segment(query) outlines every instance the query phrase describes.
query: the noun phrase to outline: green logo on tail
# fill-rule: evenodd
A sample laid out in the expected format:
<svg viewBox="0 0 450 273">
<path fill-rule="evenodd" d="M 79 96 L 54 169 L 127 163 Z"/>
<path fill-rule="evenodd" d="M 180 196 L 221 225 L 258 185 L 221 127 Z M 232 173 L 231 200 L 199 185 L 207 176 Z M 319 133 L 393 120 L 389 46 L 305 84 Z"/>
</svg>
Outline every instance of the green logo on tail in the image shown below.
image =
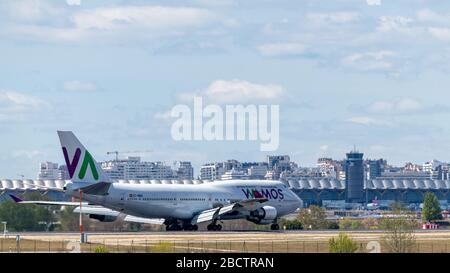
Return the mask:
<svg viewBox="0 0 450 273">
<path fill-rule="evenodd" d="M 78 176 L 80 180 L 84 179 L 86 175 L 88 167 L 89 166 L 91 170 L 93 178 L 97 181 L 99 179 L 99 175 L 96 166 L 95 162 L 91 154 L 87 151 L 86 150 L 84 157 L 82 165 Z M 68 152 L 66 147 L 63 147 L 63 152 L 71 180 L 72 179 L 75 173 L 76 169 L 78 165 L 81 154 L 81 149 L 79 148 L 76 149 L 73 159 L 70 161 Z"/>
<path fill-rule="evenodd" d="M 81 167 L 79 174 L 79 179 L 83 179 L 85 178 L 88 166 L 90 167 L 92 174 L 94 179 L 97 180 L 99 179 L 99 175 L 97 170 L 95 164 L 94 160 L 91 154 L 87 151 L 86 151 L 82 166 Z"/>
</svg>

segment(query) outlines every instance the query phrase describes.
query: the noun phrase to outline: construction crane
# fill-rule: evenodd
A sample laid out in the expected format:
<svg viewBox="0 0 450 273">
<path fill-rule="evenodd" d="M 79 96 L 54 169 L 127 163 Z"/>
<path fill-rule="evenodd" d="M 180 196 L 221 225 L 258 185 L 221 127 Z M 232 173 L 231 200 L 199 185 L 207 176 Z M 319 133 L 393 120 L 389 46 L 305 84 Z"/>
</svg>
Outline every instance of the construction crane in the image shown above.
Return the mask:
<svg viewBox="0 0 450 273">
<path fill-rule="evenodd" d="M 107 155 L 115 154 L 116 158 L 116 161 L 120 160 L 119 159 L 119 154 L 136 154 L 149 153 L 154 152 L 151 150 L 138 150 L 134 151 L 115 151 L 107 152 Z"/>
</svg>

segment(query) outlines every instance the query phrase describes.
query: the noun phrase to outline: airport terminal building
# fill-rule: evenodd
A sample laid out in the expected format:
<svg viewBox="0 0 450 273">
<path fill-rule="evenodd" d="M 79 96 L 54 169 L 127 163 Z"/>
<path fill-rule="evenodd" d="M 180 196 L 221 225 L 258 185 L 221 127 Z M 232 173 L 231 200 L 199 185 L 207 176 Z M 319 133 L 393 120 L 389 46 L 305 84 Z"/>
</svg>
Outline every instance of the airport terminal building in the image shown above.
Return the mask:
<svg viewBox="0 0 450 273">
<path fill-rule="evenodd" d="M 435 193 L 439 200 L 443 203 L 450 203 L 450 180 L 411 179 L 409 180 L 385 179 L 366 180 L 363 185 L 356 185 L 358 193 L 357 196 L 362 196 L 362 200 L 353 203 L 369 203 L 375 200 L 384 201 L 398 201 L 406 203 L 422 203 L 424 194 L 429 191 Z M 349 192 L 354 192 L 354 184 L 350 184 L 346 185 L 345 181 L 341 181 L 336 179 L 305 179 L 301 180 L 290 180 L 285 183 L 303 200 L 304 206 L 308 206 L 312 204 L 318 205 L 322 205 L 328 202 L 342 201 L 347 200 Z M 46 189 L 43 187 L 63 189 L 68 180 L 0 180 L 0 201 L 9 200 L 8 192 L 18 194 L 36 191 L 53 199 L 62 201 L 66 199 L 62 193 Z M 205 180 L 117 180 L 116 183 L 144 184 L 191 184 L 214 183 L 213 181 Z"/>
</svg>

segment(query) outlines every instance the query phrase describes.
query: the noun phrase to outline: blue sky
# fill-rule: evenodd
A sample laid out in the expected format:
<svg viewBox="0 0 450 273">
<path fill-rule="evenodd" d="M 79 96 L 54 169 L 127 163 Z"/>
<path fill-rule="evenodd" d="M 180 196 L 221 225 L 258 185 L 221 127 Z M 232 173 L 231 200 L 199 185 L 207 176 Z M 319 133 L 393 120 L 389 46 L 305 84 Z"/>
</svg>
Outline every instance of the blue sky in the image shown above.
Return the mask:
<svg viewBox="0 0 450 273">
<path fill-rule="evenodd" d="M 99 160 L 109 159 L 105 152 L 115 150 L 155 150 L 150 154 L 145 154 L 144 159 L 171 162 L 177 160 L 191 160 L 197 168 L 202 163 L 233 158 L 244 161 L 264 160 L 266 154 L 259 151 L 259 142 L 174 142 L 169 135 L 172 121 L 166 114 L 174 105 L 186 102 L 185 98 L 193 94 L 209 95 L 217 82 L 231 89 L 226 102 L 271 104 L 280 103 L 281 115 L 279 154 L 288 154 L 302 166 L 314 166 L 317 157 L 326 156 L 339 159 L 355 145 L 370 158 L 387 158 L 390 163 L 399 164 L 409 161 L 420 163 L 434 158 L 449 161 L 450 141 L 450 92 L 450 2 L 438 0 L 307 0 L 303 1 L 269 0 L 114 1 L 86 0 L 16 0 L 0 2 L 0 148 L 0 177 L 17 179 L 21 174 L 34 179 L 40 161 L 64 162 L 55 130 L 73 130 Z M 244 98 L 231 87 L 253 86 L 254 102 Z M 263 98 L 273 90 L 282 93 L 276 100 Z"/>
</svg>

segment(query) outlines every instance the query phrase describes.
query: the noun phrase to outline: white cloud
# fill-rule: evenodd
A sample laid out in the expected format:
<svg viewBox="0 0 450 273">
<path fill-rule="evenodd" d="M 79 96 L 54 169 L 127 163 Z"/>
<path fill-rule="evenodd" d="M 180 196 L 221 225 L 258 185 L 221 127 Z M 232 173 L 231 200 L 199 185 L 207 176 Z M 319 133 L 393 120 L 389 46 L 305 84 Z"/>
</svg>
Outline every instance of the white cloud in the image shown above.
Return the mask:
<svg viewBox="0 0 450 273">
<path fill-rule="evenodd" d="M 399 100 L 393 101 L 378 101 L 368 106 L 368 111 L 372 113 L 381 114 L 399 114 L 412 113 L 420 111 L 424 109 L 424 107 L 421 102 L 411 98 L 404 98 Z"/>
<path fill-rule="evenodd" d="M 31 160 L 32 159 L 39 156 L 42 156 L 43 154 L 42 152 L 35 150 L 16 150 L 18 151 L 14 151 L 12 154 L 13 157 L 16 158 L 24 157 Z"/>
<path fill-rule="evenodd" d="M 422 22 L 426 22 L 440 24 L 449 24 L 450 22 L 450 17 L 447 13 L 447 15 L 442 15 L 435 12 L 429 9 L 424 9 L 417 12 L 417 20 Z"/>
<path fill-rule="evenodd" d="M 381 4 L 381 0 L 366 0 L 367 5 L 372 6 L 380 6 Z"/>
<path fill-rule="evenodd" d="M 410 24 L 414 21 L 412 18 L 403 16 L 381 16 L 379 20 L 379 24 L 377 28 L 378 31 L 383 32 L 389 32 L 394 31 L 403 32 L 407 32 L 411 31 L 410 26 Z"/>
<path fill-rule="evenodd" d="M 70 6 L 80 6 L 81 4 L 81 0 L 66 0 L 66 3 Z"/>
<path fill-rule="evenodd" d="M 347 12 L 343 11 L 345 12 L 322 13 L 309 13 L 306 17 L 308 21 L 316 25 L 322 25 L 343 24 L 353 22 L 359 20 L 360 16 L 360 14 L 355 12 Z"/>
<path fill-rule="evenodd" d="M 329 148 L 329 146 L 327 145 L 321 145 L 319 148 L 320 150 L 324 152 L 328 150 Z"/>
<path fill-rule="evenodd" d="M 195 0 L 195 2 L 201 5 L 208 6 L 231 6 L 236 4 L 235 1 L 236 0 Z"/>
<path fill-rule="evenodd" d="M 376 119 L 370 117 L 362 116 L 360 117 L 354 117 L 347 119 L 347 122 L 349 122 L 362 125 L 375 125 L 388 126 L 392 124 L 389 122 Z"/>
<path fill-rule="evenodd" d="M 63 87 L 65 91 L 80 92 L 89 92 L 96 91 L 97 89 L 95 85 L 95 84 L 87 82 L 75 81 L 77 80 L 73 81 L 68 81 L 64 82 L 64 86 Z"/>
<path fill-rule="evenodd" d="M 13 21 L 20 21 L 29 23 L 32 22 L 37 22 L 49 20 L 49 19 L 60 16 L 64 14 L 64 9 L 48 1 L 44 0 L 15 0 L 13 1 L 2 1 L 0 4 L 0 9 L 4 12 L 3 16 L 6 15 Z"/>
<path fill-rule="evenodd" d="M 410 98 L 405 98 L 400 100 L 395 103 L 395 110 L 401 113 L 412 112 L 419 111 L 423 109 L 423 107 L 422 103 L 414 99 Z"/>
<path fill-rule="evenodd" d="M 207 10 L 195 8 L 177 7 L 151 6 L 118 6 L 114 7 L 98 8 L 90 10 L 85 10 L 77 13 L 73 16 L 73 20 L 76 26 L 81 29 L 114 30 L 134 28 L 151 30 L 166 31 L 181 28 L 200 26 L 214 19 L 213 15 Z"/>
<path fill-rule="evenodd" d="M 176 37 L 184 34 L 188 31 L 196 30 L 213 22 L 224 25 L 237 24 L 236 20 L 226 20 L 204 8 L 199 8 L 164 6 L 114 6 L 86 9 L 64 9 L 60 6 L 52 5 L 48 1 L 36 0 L 36 2 L 46 3 L 32 8 L 25 5 L 17 10 L 13 7 L 6 8 L 12 13 L 11 17 L 15 23 L 4 25 L 0 32 L 10 38 L 15 37 L 50 42 L 107 41 L 121 36 L 121 41 L 133 39 L 143 40 L 161 37 Z M 72 0 L 73 4 L 79 2 Z M 24 20 L 16 20 L 20 17 Z M 44 20 L 42 24 L 39 20 Z"/>
<path fill-rule="evenodd" d="M 450 41 L 450 28 L 445 28 L 431 27 L 428 29 L 431 35 L 437 39 L 447 42 Z"/>
<path fill-rule="evenodd" d="M 274 57 L 279 56 L 294 56 L 303 54 L 305 51 L 305 46 L 301 44 L 297 43 L 274 43 L 270 44 L 265 44 L 258 47 L 259 52 L 263 55 L 266 56 Z"/>
<path fill-rule="evenodd" d="M 394 68 L 395 64 L 393 58 L 399 55 L 395 52 L 386 50 L 381 51 L 372 52 L 358 53 L 352 54 L 343 58 L 341 62 L 344 66 L 348 67 L 362 71 L 390 71 Z"/>
<path fill-rule="evenodd" d="M 5 90 L 0 90 L 0 113 L 22 113 L 34 110 L 38 110 L 48 106 L 48 103 L 40 99 L 17 92 L 13 91 Z"/>
<path fill-rule="evenodd" d="M 13 121 L 14 122 L 19 121 L 23 121 L 30 117 L 31 113 L 42 110 L 48 108 L 50 104 L 38 98 L 31 96 L 26 95 L 15 91 L 4 90 L 0 90 L 0 121 L 5 122 Z"/>
<path fill-rule="evenodd" d="M 244 80 L 235 79 L 230 81 L 222 80 L 217 80 L 211 83 L 205 92 L 205 94 L 211 101 L 221 103 L 237 103 L 254 102 L 263 101 L 272 102 L 280 100 L 285 93 L 285 89 L 279 85 L 269 84 L 265 85 L 252 83 Z"/>
</svg>

